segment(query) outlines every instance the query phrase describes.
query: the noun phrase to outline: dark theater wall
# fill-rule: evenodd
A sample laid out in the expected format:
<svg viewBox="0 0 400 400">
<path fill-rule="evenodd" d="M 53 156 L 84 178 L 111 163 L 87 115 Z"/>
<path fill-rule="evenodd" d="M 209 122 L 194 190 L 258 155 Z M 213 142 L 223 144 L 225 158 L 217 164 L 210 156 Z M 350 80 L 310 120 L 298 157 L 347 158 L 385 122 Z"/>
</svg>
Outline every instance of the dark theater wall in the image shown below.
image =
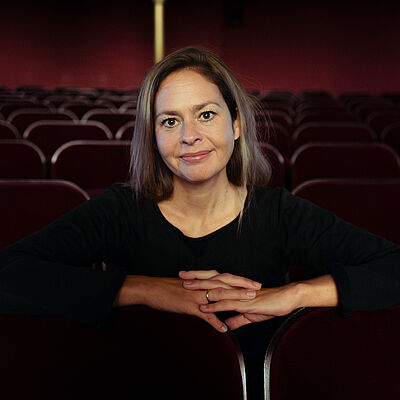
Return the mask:
<svg viewBox="0 0 400 400">
<path fill-rule="evenodd" d="M 320 1 L 216 0 L 207 3 L 183 0 L 166 0 L 166 52 L 190 44 L 199 44 L 210 48 L 220 55 L 237 74 L 246 87 L 260 90 L 275 89 L 288 89 L 297 92 L 306 89 L 325 89 L 337 94 L 346 91 L 367 91 L 376 94 L 386 91 L 400 91 L 400 31 L 397 24 L 400 19 L 400 4 L 390 1 Z M 153 38 L 152 0 L 84 1 L 17 1 L 2 4 L 2 21 L 0 25 L 0 85 L 11 87 L 22 85 L 65 86 L 96 86 L 126 89 L 139 86 L 146 71 L 152 64 Z"/>
</svg>

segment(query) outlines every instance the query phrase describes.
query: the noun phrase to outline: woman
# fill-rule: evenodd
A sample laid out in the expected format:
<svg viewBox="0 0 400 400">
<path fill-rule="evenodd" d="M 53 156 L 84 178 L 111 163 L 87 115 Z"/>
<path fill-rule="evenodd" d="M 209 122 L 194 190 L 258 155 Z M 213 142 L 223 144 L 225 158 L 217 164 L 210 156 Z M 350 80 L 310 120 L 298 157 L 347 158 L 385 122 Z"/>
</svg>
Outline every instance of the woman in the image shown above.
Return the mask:
<svg viewBox="0 0 400 400">
<path fill-rule="evenodd" d="M 0 257 L 0 313 L 56 314 L 99 325 L 104 324 L 113 307 L 140 304 L 165 311 L 195 315 L 205 320 L 220 332 L 283 315 L 303 306 L 336 306 L 346 316 L 354 310 L 376 309 L 400 304 L 400 250 L 398 246 L 350 225 L 306 201 L 296 198 L 284 189 L 267 187 L 270 170 L 257 145 L 252 102 L 228 68 L 211 52 L 198 48 L 185 48 L 172 53 L 150 70 L 143 83 L 140 93 L 131 155 L 131 179 L 129 184 L 113 186 L 103 194 L 82 205 L 42 230 L 2 251 Z M 286 284 L 285 277 L 290 265 L 309 265 L 320 277 L 308 281 Z M 101 260 L 112 267 L 114 272 L 98 271 L 84 267 Z M 234 312 L 227 319 L 221 318 L 220 310 Z M 264 354 L 256 348 L 252 354 Z"/>
</svg>

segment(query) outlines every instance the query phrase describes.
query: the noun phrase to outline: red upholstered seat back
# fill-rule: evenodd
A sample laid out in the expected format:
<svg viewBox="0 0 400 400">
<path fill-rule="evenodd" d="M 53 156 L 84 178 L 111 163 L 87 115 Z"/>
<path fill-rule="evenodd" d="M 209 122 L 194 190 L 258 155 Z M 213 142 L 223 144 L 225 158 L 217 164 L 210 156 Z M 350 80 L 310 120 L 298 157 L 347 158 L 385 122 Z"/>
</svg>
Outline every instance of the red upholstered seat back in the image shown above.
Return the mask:
<svg viewBox="0 0 400 400">
<path fill-rule="evenodd" d="M 16 399 L 39 398 L 43 400 L 134 399 L 215 400 L 243 400 L 243 364 L 240 351 L 232 335 L 219 333 L 198 317 L 161 312 L 143 307 L 129 307 L 116 310 L 106 327 L 96 328 L 59 317 L 33 317 L 0 315 L 1 342 L 0 377 L 2 396 L 6 399 Z"/>
<path fill-rule="evenodd" d="M 267 400 L 291 400 L 296 399 L 319 400 L 358 399 L 368 400 L 400 398 L 399 378 L 400 374 L 400 307 L 385 310 L 355 313 L 349 318 L 343 318 L 332 309 L 310 309 L 296 313 L 283 324 L 274 337 L 267 351 L 265 362 L 265 387 Z"/>
<path fill-rule="evenodd" d="M 400 207 L 400 179 L 388 180 L 373 180 L 363 179 L 359 180 L 349 179 L 319 179 L 306 182 L 297 187 L 292 193 L 306 199 L 316 204 L 321 207 L 333 212 L 338 216 L 353 224 L 396 243 L 400 244 Z"/>
<path fill-rule="evenodd" d="M 99 141 L 85 141 L 72 141 L 64 144 L 56 151 L 52 158 L 51 177 L 55 179 L 64 179 L 73 182 L 82 188 L 91 196 L 101 193 L 109 186 L 114 183 L 126 181 L 128 177 L 130 156 L 130 142 L 117 140 Z"/>
<path fill-rule="evenodd" d="M 14 179 L 18 178 L 31 179 L 40 179 L 45 178 L 45 157 L 41 150 L 34 144 L 26 140 L 20 139 L 15 139 L 13 140 L 0 140 L 0 179 Z"/>
<path fill-rule="evenodd" d="M 317 143 L 315 142 L 301 146 L 292 156 L 291 161 L 291 170 L 292 188 L 307 180 L 319 178 L 400 178 L 400 162 L 399 158 L 392 148 L 386 145 L 378 143 Z"/>
<path fill-rule="evenodd" d="M 29 127 L 24 134 L 24 138 L 33 142 L 39 146 L 44 153 L 48 161 L 54 153 L 60 146 L 69 141 L 76 140 L 105 140 L 112 139 L 112 135 L 108 128 L 100 122 L 94 121 L 89 121 L 86 123 L 67 121 L 39 121 L 29 126 Z"/>
<path fill-rule="evenodd" d="M 0 228 L 0 249 L 5 247 L 43 227 L 89 198 L 87 194 L 81 189 L 75 185 L 69 182 L 53 180 L 0 180 L 0 217 L 1 221 Z"/>
</svg>

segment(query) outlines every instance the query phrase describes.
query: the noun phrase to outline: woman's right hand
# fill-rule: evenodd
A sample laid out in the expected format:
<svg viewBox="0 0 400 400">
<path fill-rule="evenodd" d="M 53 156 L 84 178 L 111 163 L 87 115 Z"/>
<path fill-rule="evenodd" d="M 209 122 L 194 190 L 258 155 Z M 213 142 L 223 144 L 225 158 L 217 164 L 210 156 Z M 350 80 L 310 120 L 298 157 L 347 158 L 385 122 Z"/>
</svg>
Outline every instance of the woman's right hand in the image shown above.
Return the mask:
<svg viewBox="0 0 400 400">
<path fill-rule="evenodd" d="M 114 306 L 125 306 L 137 304 L 145 305 L 151 308 L 164 311 L 182 314 L 194 315 L 206 321 L 218 331 L 223 332 L 227 332 L 227 326 L 213 313 L 204 313 L 200 311 L 200 305 L 209 303 L 206 297 L 206 290 L 197 290 L 193 291 L 187 290 L 183 287 L 181 278 L 164 278 L 128 275 L 115 300 Z"/>
</svg>

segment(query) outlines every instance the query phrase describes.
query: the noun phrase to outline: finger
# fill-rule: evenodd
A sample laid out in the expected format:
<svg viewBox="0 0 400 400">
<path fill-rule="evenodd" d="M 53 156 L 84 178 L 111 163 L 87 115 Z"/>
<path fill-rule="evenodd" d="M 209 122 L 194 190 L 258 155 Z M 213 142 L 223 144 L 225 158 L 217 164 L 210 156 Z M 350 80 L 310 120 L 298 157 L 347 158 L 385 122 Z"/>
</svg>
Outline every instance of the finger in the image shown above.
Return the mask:
<svg viewBox="0 0 400 400">
<path fill-rule="evenodd" d="M 200 313 L 200 318 L 201 318 L 207 322 L 214 328 L 218 331 L 224 333 L 228 330 L 228 329 L 227 325 L 220 320 L 219 320 L 215 314 L 208 314 Z"/>
<path fill-rule="evenodd" d="M 215 276 L 219 274 L 219 272 L 215 270 L 195 270 L 185 271 L 181 270 L 178 275 L 182 279 L 210 279 Z"/>
<path fill-rule="evenodd" d="M 239 303 L 244 303 L 243 301 L 239 300 L 222 300 L 214 303 L 202 304 L 199 307 L 202 312 L 207 313 L 212 313 L 226 311 L 238 311 Z"/>
<path fill-rule="evenodd" d="M 217 279 L 231 286 L 239 287 L 258 290 L 262 287 L 261 283 L 255 281 L 247 278 L 236 275 L 235 275 L 228 273 L 224 273 L 218 275 L 211 279 Z"/>
<path fill-rule="evenodd" d="M 197 280 L 184 280 L 182 284 L 185 289 L 193 290 L 197 290 L 201 289 L 208 290 L 222 287 L 226 289 L 232 289 L 232 287 L 220 281 L 216 280 L 199 280 L 195 279 Z"/>
<path fill-rule="evenodd" d="M 228 329 L 234 330 L 239 328 L 245 325 L 252 323 L 244 314 L 239 314 L 225 320 L 226 325 L 230 328 Z"/>
<path fill-rule="evenodd" d="M 249 320 L 252 322 L 259 322 L 269 320 L 276 317 L 273 315 L 258 314 L 248 313 L 244 313 L 244 316 Z"/>
<path fill-rule="evenodd" d="M 208 290 L 208 300 L 214 302 L 225 300 L 247 300 L 252 299 L 256 297 L 256 291 L 247 289 L 233 289 L 227 288 L 220 288 L 212 289 Z"/>
<path fill-rule="evenodd" d="M 236 329 L 240 327 L 251 323 L 265 321 L 274 318 L 274 316 L 267 315 L 255 314 L 243 313 L 245 314 L 239 314 L 229 318 L 225 320 L 226 325 L 232 330 Z"/>
</svg>

